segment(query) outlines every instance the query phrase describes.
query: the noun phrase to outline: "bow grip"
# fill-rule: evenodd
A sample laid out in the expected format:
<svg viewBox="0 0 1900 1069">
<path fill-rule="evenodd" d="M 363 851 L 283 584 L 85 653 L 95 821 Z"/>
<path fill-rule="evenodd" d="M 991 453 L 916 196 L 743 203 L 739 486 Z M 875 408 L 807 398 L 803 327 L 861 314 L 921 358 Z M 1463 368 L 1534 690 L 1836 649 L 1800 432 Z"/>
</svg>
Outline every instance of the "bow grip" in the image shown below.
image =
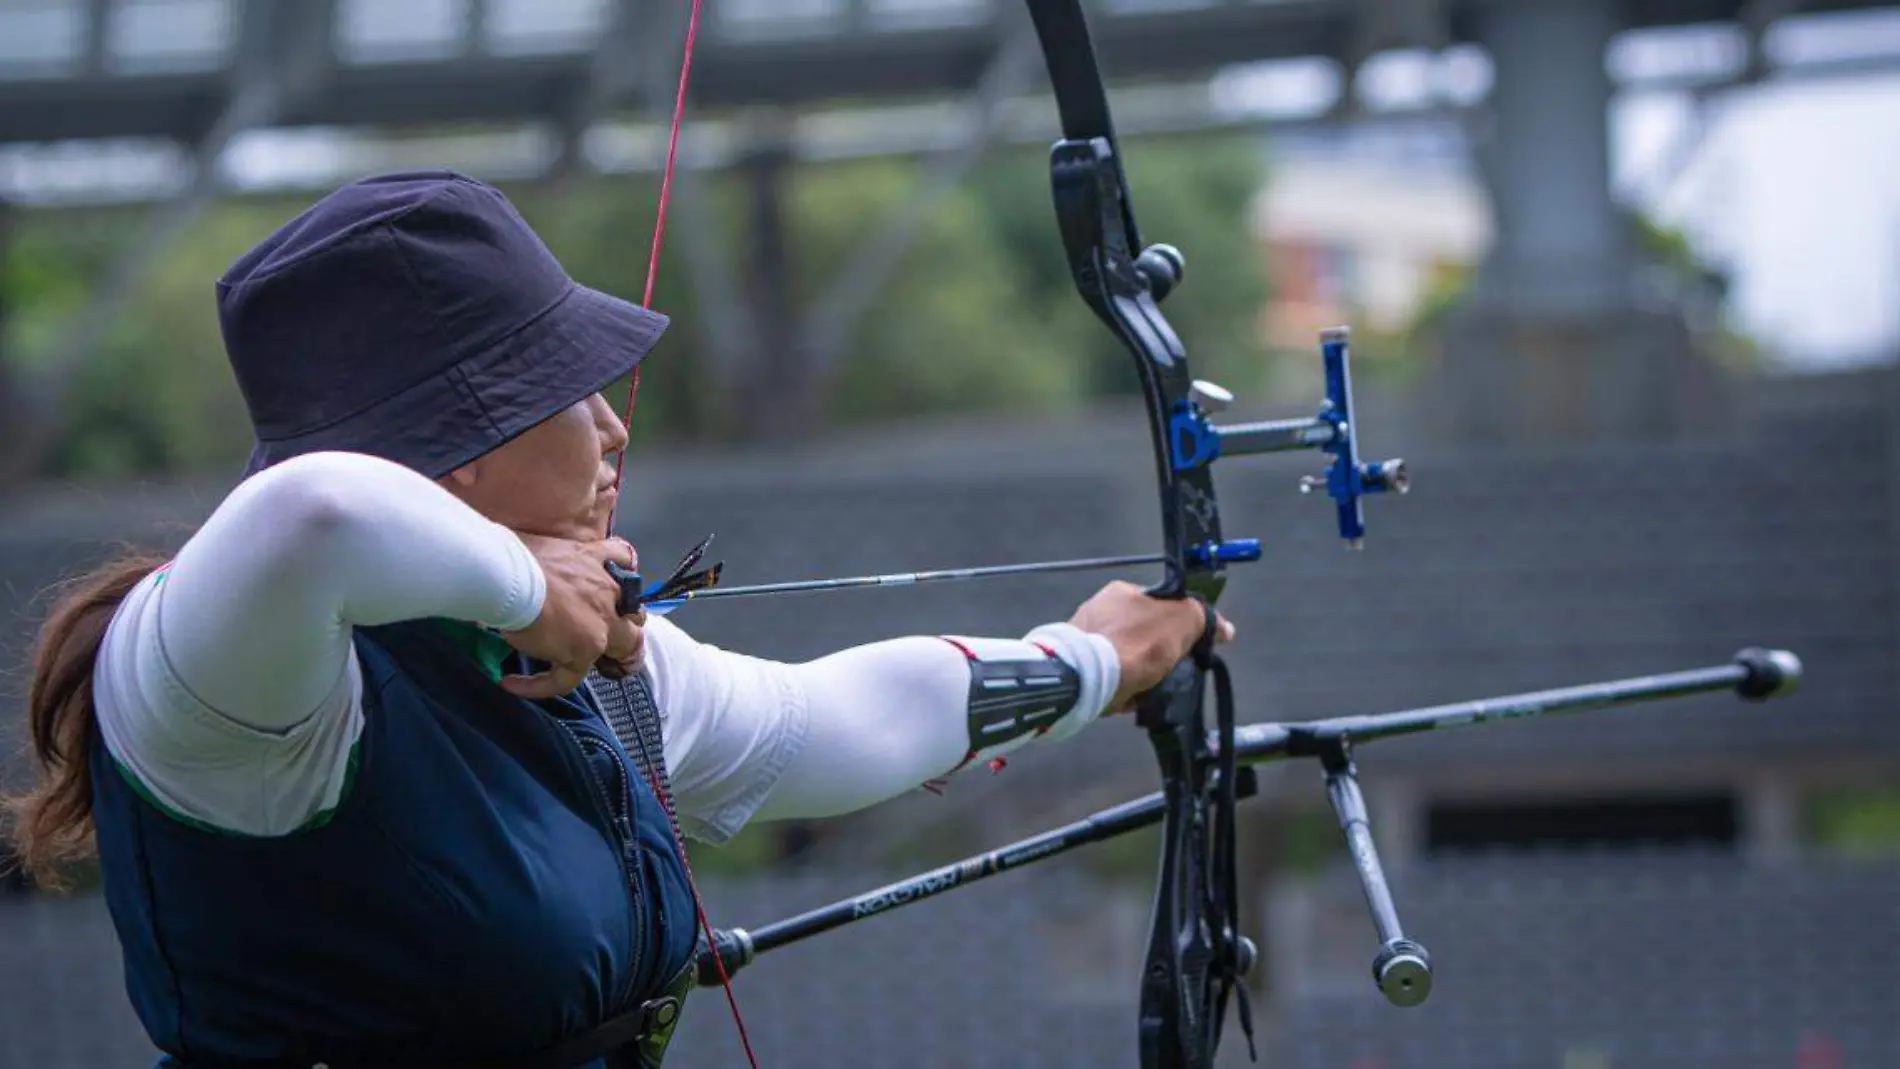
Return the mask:
<svg viewBox="0 0 1900 1069">
<path fill-rule="evenodd" d="M 1192 699 L 1198 698 L 1202 684 L 1201 672 L 1207 668 L 1212 660 L 1219 620 L 1213 607 L 1201 601 L 1205 622 L 1201 634 L 1187 656 L 1177 663 L 1160 683 L 1136 697 L 1134 705 L 1137 725 L 1148 730 L 1169 726 L 1180 716 L 1190 711 L 1198 718 L 1199 702 Z"/>
<path fill-rule="evenodd" d="M 614 579 L 619 588 L 615 605 L 616 616 L 631 616 L 641 612 L 644 602 L 643 578 L 639 572 L 630 570 L 612 562 L 606 562 L 605 567 L 610 576 Z"/>
</svg>

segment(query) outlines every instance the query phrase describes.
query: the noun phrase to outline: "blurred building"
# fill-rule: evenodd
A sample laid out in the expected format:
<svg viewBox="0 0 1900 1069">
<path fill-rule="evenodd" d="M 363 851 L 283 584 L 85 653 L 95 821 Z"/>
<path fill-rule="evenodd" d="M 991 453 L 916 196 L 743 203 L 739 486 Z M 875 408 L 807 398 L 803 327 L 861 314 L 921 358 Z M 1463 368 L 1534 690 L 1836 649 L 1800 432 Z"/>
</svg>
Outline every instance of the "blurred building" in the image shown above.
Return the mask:
<svg viewBox="0 0 1900 1069">
<path fill-rule="evenodd" d="M 1446 294 L 1480 263 L 1492 240 L 1492 224 L 1483 187 L 1472 175 L 1458 144 L 1409 141 L 1387 152 L 1353 151 L 1350 146 L 1368 138 L 1275 139 L 1269 182 L 1255 203 L 1252 222 L 1263 243 L 1271 293 L 1262 328 L 1270 346 L 1278 350 L 1309 351 L 1318 329 L 1347 322 L 1388 333 L 1405 332 L 1432 296 Z"/>
</svg>

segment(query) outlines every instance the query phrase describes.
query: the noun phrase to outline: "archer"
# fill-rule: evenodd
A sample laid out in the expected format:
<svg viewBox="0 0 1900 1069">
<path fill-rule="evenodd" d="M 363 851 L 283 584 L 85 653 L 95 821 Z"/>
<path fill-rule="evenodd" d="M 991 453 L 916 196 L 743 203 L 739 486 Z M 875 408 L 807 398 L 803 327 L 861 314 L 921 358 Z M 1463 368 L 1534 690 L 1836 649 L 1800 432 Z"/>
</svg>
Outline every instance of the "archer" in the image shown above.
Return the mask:
<svg viewBox="0 0 1900 1069">
<path fill-rule="evenodd" d="M 1063 740 L 1157 684 L 1203 635 L 1206 609 L 1113 582 L 1075 612 L 1020 639 L 911 637 L 861 646 L 801 665 L 766 662 L 699 643 L 671 621 L 624 602 L 607 565 L 637 569 L 634 548 L 609 534 L 628 431 L 598 392 L 629 373 L 660 339 L 666 317 L 574 283 L 498 190 L 456 174 L 419 172 L 368 179 L 332 193 L 239 259 L 217 286 L 224 342 L 258 436 L 246 478 L 172 559 L 120 559 L 76 584 L 41 633 L 28 705 L 40 780 L 16 805 L 22 857 L 49 883 L 94 840 L 134 1007 L 167 1066 L 616 1066 L 656 1060 L 678 1011 L 704 920 L 679 836 L 721 843 L 749 821 L 823 817 L 854 811 L 1034 740 Z"/>
</svg>

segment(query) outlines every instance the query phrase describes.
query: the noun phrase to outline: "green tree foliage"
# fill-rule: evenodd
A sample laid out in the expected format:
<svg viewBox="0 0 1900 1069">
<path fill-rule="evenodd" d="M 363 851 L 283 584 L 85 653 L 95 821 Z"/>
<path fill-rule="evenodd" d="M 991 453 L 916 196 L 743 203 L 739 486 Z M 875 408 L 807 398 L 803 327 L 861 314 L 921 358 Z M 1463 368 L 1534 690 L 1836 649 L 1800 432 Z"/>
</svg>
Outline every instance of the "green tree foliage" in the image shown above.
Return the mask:
<svg viewBox="0 0 1900 1069">
<path fill-rule="evenodd" d="M 1073 294 L 1055 228 L 1043 152 L 1002 152 L 935 205 L 823 383 L 824 423 L 864 423 L 955 410 L 1049 411 L 1136 389 L 1129 361 Z M 213 283 L 237 256 L 309 203 L 301 199 L 224 201 L 208 209 L 141 284 L 137 298 L 95 353 L 72 373 L 47 474 L 84 477 L 236 468 L 250 446 L 249 422 L 221 351 Z M 1167 308 L 1201 367 L 1243 387 L 1263 363 L 1254 329 L 1264 292 L 1259 251 L 1244 220 L 1262 176 L 1258 146 L 1247 139 L 1167 139 L 1131 145 L 1130 179 L 1149 241 L 1166 240 L 1189 252 L 1189 280 Z M 142 209 L 16 210 L 13 241 L 0 254 L 0 290 L 11 313 L 0 355 L 30 374 L 46 371 L 97 282 L 145 226 Z M 923 175 L 923 165 L 900 159 L 793 167 L 786 184 L 786 267 L 794 309 L 807 310 L 886 216 L 908 200 Z M 644 281 L 657 189 L 650 179 L 594 178 L 510 187 L 508 192 L 576 279 L 637 301 Z M 653 304 L 676 321 L 663 346 L 643 369 L 637 436 L 716 441 L 733 436 L 705 340 L 706 318 L 734 313 L 700 304 L 675 229 L 663 257 Z M 751 254 L 749 192 L 737 174 L 702 177 L 701 198 L 727 258 L 743 277 Z M 754 370 L 783 355 L 767 344 L 748 356 Z"/>
<path fill-rule="evenodd" d="M 1266 291 L 1263 248 L 1249 225 L 1251 203 L 1266 177 L 1260 144 L 1248 138 L 1198 136 L 1131 140 L 1124 148 L 1126 175 L 1146 243 L 1169 243 L 1184 251 L 1186 279 L 1165 307 L 1200 373 L 1242 390 L 1265 379 L 1265 352 L 1257 329 Z M 1138 393 L 1131 362 L 1076 297 L 1054 222 L 1045 153 L 1022 151 L 993 164 L 973 181 L 1002 255 L 1012 267 L 1025 297 L 1044 309 L 1051 322 L 1067 327 L 1066 344 L 1084 354 L 1088 395 Z"/>
<path fill-rule="evenodd" d="M 996 195 L 973 185 L 946 198 L 927 220 L 910 251 L 864 319 L 835 376 L 832 411 L 839 421 L 862 422 L 956 409 L 1048 409 L 1072 404 L 1085 393 L 1088 350 L 1076 341 L 1076 317 L 1053 308 L 1027 277 L 1033 268 L 1015 261 L 998 228 L 996 213 L 1012 199 L 1036 194 L 1033 186 Z M 918 178 L 916 166 L 903 161 L 868 161 L 800 175 L 796 197 L 801 252 L 810 257 L 810 268 L 799 270 L 814 291 L 834 277 L 890 212 L 900 210 Z M 1045 218 L 1047 244 L 1056 245 L 1052 221 Z M 818 294 L 808 291 L 798 296 L 807 305 Z"/>
<path fill-rule="evenodd" d="M 1808 840 L 1822 850 L 1850 857 L 1900 859 L 1900 787 L 1889 785 L 1850 785 L 1817 792 L 1806 800 L 1805 824 Z"/>
<path fill-rule="evenodd" d="M 214 283 L 234 258 L 299 210 L 294 204 L 251 201 L 228 203 L 202 215 L 188 239 L 177 242 L 141 282 L 136 299 L 87 360 L 70 368 L 56 369 L 75 318 L 87 314 L 92 285 L 107 272 L 112 259 L 142 232 L 143 213 L 126 209 L 49 212 L 24 218 L 0 264 L 0 286 L 6 287 L 11 316 L 2 352 L 33 376 L 62 371 L 71 377 L 56 418 L 58 433 L 46 462 L 52 474 L 109 477 L 170 471 L 234 469 L 247 453 L 252 438 L 242 401 L 224 358 L 216 314 Z"/>
</svg>

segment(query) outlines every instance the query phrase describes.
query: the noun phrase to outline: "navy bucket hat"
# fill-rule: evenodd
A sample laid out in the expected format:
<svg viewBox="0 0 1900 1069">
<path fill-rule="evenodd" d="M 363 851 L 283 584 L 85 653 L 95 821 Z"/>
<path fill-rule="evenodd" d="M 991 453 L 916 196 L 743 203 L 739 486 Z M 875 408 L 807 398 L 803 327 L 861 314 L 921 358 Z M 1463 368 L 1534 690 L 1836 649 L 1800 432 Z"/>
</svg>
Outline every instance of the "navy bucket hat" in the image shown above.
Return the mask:
<svg viewBox="0 0 1900 1069">
<path fill-rule="evenodd" d="M 342 187 L 291 221 L 238 260 L 217 284 L 224 346 L 248 407 L 257 440 L 246 475 L 301 454 L 334 449 L 380 456 L 436 478 L 455 470 L 628 374 L 657 342 L 668 318 L 574 282 L 499 189 L 458 174 L 438 171 L 377 176 Z"/>
</svg>

